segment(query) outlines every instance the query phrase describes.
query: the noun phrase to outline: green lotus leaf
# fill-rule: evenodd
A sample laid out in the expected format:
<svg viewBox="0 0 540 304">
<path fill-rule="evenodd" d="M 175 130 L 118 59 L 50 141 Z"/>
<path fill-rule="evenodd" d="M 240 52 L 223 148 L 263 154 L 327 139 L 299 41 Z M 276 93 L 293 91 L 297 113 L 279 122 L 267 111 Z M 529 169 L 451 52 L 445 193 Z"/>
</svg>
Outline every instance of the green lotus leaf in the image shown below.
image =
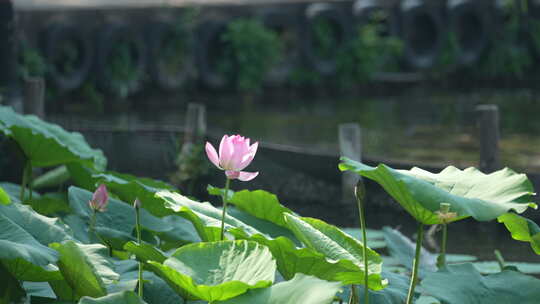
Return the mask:
<svg viewBox="0 0 540 304">
<path fill-rule="evenodd" d="M 0 187 L 0 204 L 9 205 L 11 202 L 10 196 L 9 195 L 4 189 Z"/>
<path fill-rule="evenodd" d="M 62 274 L 60 272 L 57 266 L 52 264 L 41 266 L 35 265 L 21 258 L 15 258 L 17 259 L 2 260 L 1 263 L 5 268 L 8 271 L 16 278 L 21 281 L 40 282 L 46 282 L 59 280 L 63 280 Z"/>
<path fill-rule="evenodd" d="M 222 212 L 221 210 L 214 207 L 208 203 L 202 203 L 194 201 L 177 193 L 166 190 L 163 190 L 156 193 L 156 197 L 160 198 L 165 207 L 169 210 L 168 212 L 177 214 L 191 221 L 197 232 L 203 241 L 216 241 L 220 240 L 220 236 Z M 254 234 L 259 233 L 257 230 L 250 226 L 229 215 L 227 215 L 225 219 L 225 229 L 235 228 L 236 227 L 241 228 L 249 234 Z"/>
<path fill-rule="evenodd" d="M 20 193 L 21 189 L 20 185 L 12 183 L 6 182 L 1 182 L 0 185 L 9 197 L 11 202 L 18 203 L 20 203 Z M 33 199 L 38 199 L 41 195 L 33 190 L 32 195 Z M 28 201 L 30 193 L 29 192 L 27 188 L 25 192 L 25 194 L 24 201 Z"/>
<path fill-rule="evenodd" d="M 78 304 L 142 304 L 147 303 L 140 298 L 132 291 L 125 291 L 123 292 L 113 293 L 102 297 L 96 298 L 85 297 L 81 298 Z"/>
<path fill-rule="evenodd" d="M 10 219 L 4 215 L 0 213 L 0 227 L 3 227 L 0 231 L 0 260 L 11 260 L 19 258 L 38 266 L 44 266 L 57 261 L 58 257 L 57 253 L 53 250 L 41 244 L 30 234 Z"/>
<path fill-rule="evenodd" d="M 49 244 L 55 242 L 60 242 L 73 239 L 69 227 L 64 224 L 57 218 L 52 218 L 44 216 L 34 211 L 28 206 L 20 204 L 12 204 L 8 206 L 0 206 L 0 213 L 13 221 L 31 235 L 42 244 L 47 246 Z"/>
<path fill-rule="evenodd" d="M 155 261 L 159 263 L 163 263 L 167 258 L 164 253 L 160 251 L 153 246 L 144 243 L 140 244 L 133 242 L 129 242 L 124 245 L 124 249 L 129 252 L 135 255 L 139 261 L 145 262 L 150 261 Z"/>
<path fill-rule="evenodd" d="M 351 261 L 355 267 L 356 275 L 353 271 L 347 274 L 349 280 L 357 280 L 353 283 L 363 284 L 364 274 L 366 270 L 364 266 L 363 251 L 364 245 L 360 242 L 334 226 L 317 219 L 312 218 L 298 217 L 291 214 L 285 214 L 286 223 L 300 241 L 308 247 L 321 253 L 330 260 L 338 261 L 345 260 Z M 383 288 L 387 285 L 387 281 L 382 279 L 381 275 L 382 267 L 382 258 L 374 251 L 369 248 L 367 249 L 368 269 L 368 287 L 374 290 L 378 290 Z"/>
<path fill-rule="evenodd" d="M 525 274 L 529 274 L 536 275 L 540 274 L 540 263 L 515 262 L 511 261 L 504 261 L 504 267 L 514 267 L 520 272 Z M 492 274 L 500 272 L 500 265 L 498 261 L 477 261 L 472 264 L 481 274 Z"/>
<path fill-rule="evenodd" d="M 261 304 L 329 304 L 333 303 L 334 296 L 340 290 L 340 284 L 337 282 L 330 282 L 302 274 L 297 274 L 292 280 L 278 283 L 268 288 L 262 289 L 252 290 L 238 297 L 225 301 L 219 301 L 215 304 L 250 304 L 254 303 Z"/>
<path fill-rule="evenodd" d="M 471 263 L 464 264 L 448 265 L 447 268 L 434 273 L 430 273 L 421 283 L 422 289 L 427 293 L 445 303 L 452 304 L 506 304 L 510 303 L 531 304 L 536 304 L 540 298 L 540 280 L 536 278 L 511 270 L 506 270 L 492 275 L 482 276 Z"/>
<path fill-rule="evenodd" d="M 276 195 L 262 190 L 248 191 L 250 190 L 244 190 L 235 192 L 230 201 L 234 205 L 241 210 L 250 214 L 258 218 L 266 220 L 284 228 L 288 228 L 287 224 L 283 218 L 283 214 L 286 213 L 294 214 L 294 212 L 280 204 L 280 203 Z"/>
<path fill-rule="evenodd" d="M 107 248 L 99 244 L 85 245 L 71 241 L 66 241 L 62 243 L 56 243 L 50 244 L 50 247 L 56 250 L 60 253 L 60 258 L 57 264 L 66 282 L 73 291 L 78 297 L 86 296 L 95 297 L 102 297 L 107 295 L 106 283 L 118 279 L 118 274 L 112 270 L 112 264 L 106 256 L 107 252 Z M 56 294 L 57 289 L 53 286 Z"/>
<path fill-rule="evenodd" d="M 206 242 L 187 245 L 180 248 L 162 264 L 157 262 L 150 261 L 148 265 L 151 270 L 166 281 L 177 293 L 188 299 L 201 299 L 211 302 L 230 299 L 244 293 L 248 290 L 267 287 L 271 285 L 275 276 L 276 264 L 268 248 L 257 243 L 243 240 L 233 241 Z"/>
<path fill-rule="evenodd" d="M 47 167 L 60 165 L 75 162 L 82 163 L 92 167 L 103 170 L 106 165 L 106 159 L 101 150 L 91 148 L 80 133 L 66 131 L 59 126 L 45 122 L 33 115 L 20 115 L 16 113 L 9 107 L 0 107 L 0 130 L 7 136 L 16 141 L 26 157 L 34 167 Z"/>
<path fill-rule="evenodd" d="M 96 226 L 100 226 L 119 231 L 130 235 L 135 227 L 135 210 L 131 205 L 114 198 L 109 198 L 106 212 L 99 213 L 96 217 Z M 89 219 L 92 212 L 88 204 L 92 197 L 92 192 L 76 187 L 71 186 L 68 191 L 69 202 L 73 213 L 85 219 Z M 145 210 L 141 208 L 140 213 L 142 227 L 148 230 L 162 232 L 170 231 L 174 228 L 163 220 L 152 215 Z"/>
<path fill-rule="evenodd" d="M 404 266 L 411 271 L 415 253 L 416 244 L 398 231 L 389 227 L 383 227 L 384 236 L 387 244 L 390 255 L 397 260 L 399 264 Z M 436 264 L 437 260 L 437 255 L 434 254 L 422 247 L 419 265 L 419 276 L 422 277 L 429 272 L 433 272 L 437 270 Z"/>
<path fill-rule="evenodd" d="M 63 165 L 50 170 L 36 178 L 32 180 L 32 188 L 37 190 L 45 188 L 57 187 L 63 184 L 69 180 L 70 176 L 69 172 L 65 165 Z"/>
<path fill-rule="evenodd" d="M 4 304 L 19 303 L 24 303 L 25 291 L 21 285 L 21 283 L 6 270 L 0 264 L 0 303 Z"/>
<path fill-rule="evenodd" d="M 369 298 L 369 303 L 376 304 L 401 304 L 406 303 L 407 293 L 409 286 L 410 278 L 407 276 L 389 271 L 386 267 L 383 267 L 382 275 L 389 280 L 388 286 L 381 290 L 373 291 L 375 290 L 368 290 Z M 345 302 L 349 299 L 351 291 L 350 285 L 348 285 L 343 288 L 344 289 L 343 293 L 338 296 Z M 357 294 L 359 299 L 363 299 L 364 295 L 364 285 L 355 285 Z"/>
<path fill-rule="evenodd" d="M 32 208 L 34 210 L 40 214 L 47 216 L 54 216 L 63 215 L 71 213 L 66 193 L 56 192 L 52 192 L 50 193 L 46 193 L 37 198 L 35 197 L 30 201 L 26 201 L 25 203 L 29 204 Z"/>
<path fill-rule="evenodd" d="M 531 220 L 518 215 L 514 213 L 507 213 L 498 217 L 498 222 L 503 223 L 510 232 L 513 239 L 520 241 L 529 242 L 532 248 L 536 254 L 540 255 L 540 227 L 536 223 Z"/>
<path fill-rule="evenodd" d="M 137 197 L 141 201 L 142 207 L 154 215 L 160 217 L 171 214 L 171 212 L 164 207 L 162 201 L 154 196 L 158 191 L 163 190 L 177 191 L 173 186 L 164 182 L 147 178 L 141 178 L 126 174 L 122 174 L 114 172 L 106 172 L 93 175 L 97 182 L 104 183 L 110 191 L 116 194 L 122 200 L 126 202 L 133 202 Z"/>
<path fill-rule="evenodd" d="M 518 174 L 507 168 L 486 175 L 474 168 L 462 170 L 450 166 L 436 174 L 417 168 L 409 170 L 396 170 L 382 164 L 374 168 L 344 157 L 338 167 L 343 171 L 353 171 L 380 184 L 399 204 L 419 222 L 429 225 L 443 223 L 438 214 L 441 202 L 450 204 L 450 212 L 455 212 L 456 216 L 449 221 L 455 221 L 472 216 L 479 221 L 490 221 L 511 210 L 522 213 L 529 207 L 536 208 L 536 204 L 532 203 L 533 188 L 530 182 L 524 174 Z"/>
</svg>

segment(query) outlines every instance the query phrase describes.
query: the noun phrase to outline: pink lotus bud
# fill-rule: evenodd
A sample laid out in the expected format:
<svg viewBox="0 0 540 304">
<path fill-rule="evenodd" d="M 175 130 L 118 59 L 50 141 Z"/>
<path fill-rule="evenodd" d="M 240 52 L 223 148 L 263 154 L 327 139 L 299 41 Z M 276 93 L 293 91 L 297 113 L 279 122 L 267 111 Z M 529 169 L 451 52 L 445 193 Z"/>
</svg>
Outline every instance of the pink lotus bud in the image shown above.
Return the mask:
<svg viewBox="0 0 540 304">
<path fill-rule="evenodd" d="M 102 183 L 96 190 L 93 194 L 92 199 L 89 203 L 90 208 L 98 212 L 102 212 L 106 211 L 106 209 L 108 202 L 109 197 L 108 194 L 106 186 Z"/>
<path fill-rule="evenodd" d="M 237 135 L 229 136 L 224 134 L 219 147 L 219 157 L 215 148 L 208 142 L 206 143 L 205 150 L 210 161 L 217 167 L 222 170 L 225 170 L 225 173 L 228 179 L 238 179 L 241 181 L 248 181 L 254 179 L 258 174 L 258 172 L 251 172 L 241 171 L 251 163 L 257 151 L 258 146 L 258 142 L 256 142 L 252 145 L 250 145 L 250 139 Z"/>
</svg>

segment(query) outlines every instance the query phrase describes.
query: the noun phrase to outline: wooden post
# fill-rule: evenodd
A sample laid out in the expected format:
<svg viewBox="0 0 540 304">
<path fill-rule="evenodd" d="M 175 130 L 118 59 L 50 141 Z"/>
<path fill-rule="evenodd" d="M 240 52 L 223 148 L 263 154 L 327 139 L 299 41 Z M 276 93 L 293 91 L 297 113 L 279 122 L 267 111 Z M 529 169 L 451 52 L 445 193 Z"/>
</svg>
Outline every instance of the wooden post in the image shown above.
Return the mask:
<svg viewBox="0 0 540 304">
<path fill-rule="evenodd" d="M 340 155 L 356 161 L 361 161 L 362 148 L 361 143 L 361 127 L 356 123 L 339 124 L 339 139 Z M 352 200 L 354 203 L 354 189 L 360 177 L 359 175 L 353 172 L 342 172 L 342 201 L 348 203 Z"/>
<path fill-rule="evenodd" d="M 206 133 L 206 110 L 204 105 L 196 103 L 189 103 L 186 116 L 184 137 L 181 154 L 188 155 L 191 151 L 193 145 L 202 142 Z"/>
<path fill-rule="evenodd" d="M 43 78 L 39 77 L 31 77 L 26 79 L 24 85 L 24 93 L 23 112 L 26 114 L 32 114 L 37 116 L 43 119 L 45 116 L 44 98 L 45 96 L 45 82 Z"/>
<path fill-rule="evenodd" d="M 485 173 L 490 173 L 501 168 L 500 162 L 498 142 L 499 142 L 499 111 L 497 105 L 487 104 L 489 105 L 480 105 L 475 108 L 478 114 L 478 123 L 480 139 L 480 170 Z"/>
</svg>

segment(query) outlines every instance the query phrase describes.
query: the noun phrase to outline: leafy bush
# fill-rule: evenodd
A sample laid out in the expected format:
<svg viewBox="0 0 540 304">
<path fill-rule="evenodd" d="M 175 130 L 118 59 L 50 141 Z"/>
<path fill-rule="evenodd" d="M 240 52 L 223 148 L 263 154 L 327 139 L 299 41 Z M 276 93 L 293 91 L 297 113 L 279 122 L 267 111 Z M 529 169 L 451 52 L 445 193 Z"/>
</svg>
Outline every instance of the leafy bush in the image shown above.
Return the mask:
<svg viewBox="0 0 540 304">
<path fill-rule="evenodd" d="M 360 82 L 370 80 L 378 72 L 386 72 L 397 71 L 399 68 L 399 60 L 402 54 L 403 44 L 398 38 L 390 36 L 382 36 L 379 29 L 380 25 L 368 24 L 358 28 L 356 36 L 348 42 L 344 49 L 341 50 L 337 60 L 339 77 L 342 85 L 347 86 Z"/>
<path fill-rule="evenodd" d="M 236 88 L 241 91 L 256 91 L 260 89 L 267 74 L 274 64 L 279 62 L 283 47 L 276 33 L 264 27 L 262 23 L 256 20 L 246 19 L 237 19 L 227 25 L 226 31 L 222 37 L 224 44 L 224 54 L 218 65 L 218 69 L 228 78 L 233 80 Z"/>
</svg>

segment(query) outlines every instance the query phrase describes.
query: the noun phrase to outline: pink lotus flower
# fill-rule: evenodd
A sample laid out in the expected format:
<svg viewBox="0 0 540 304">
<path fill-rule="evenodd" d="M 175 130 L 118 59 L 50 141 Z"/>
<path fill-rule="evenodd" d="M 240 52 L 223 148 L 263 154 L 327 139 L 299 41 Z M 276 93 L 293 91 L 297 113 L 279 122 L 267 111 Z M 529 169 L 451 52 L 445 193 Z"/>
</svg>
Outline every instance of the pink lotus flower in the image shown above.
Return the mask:
<svg viewBox="0 0 540 304">
<path fill-rule="evenodd" d="M 208 142 L 206 143 L 205 150 L 210 161 L 221 170 L 225 170 L 225 173 L 228 179 L 238 179 L 241 181 L 249 181 L 255 178 L 258 174 L 258 172 L 249 172 L 241 171 L 251 163 L 257 151 L 258 146 L 258 142 L 256 142 L 252 145 L 250 145 L 250 139 L 237 135 L 230 136 L 224 135 L 220 143 L 219 150 L 219 156 L 214 147 Z"/>
<path fill-rule="evenodd" d="M 89 204 L 90 208 L 98 212 L 105 212 L 108 202 L 109 198 L 106 186 L 102 183 L 96 190 L 93 194 L 92 198 L 89 202 Z"/>
</svg>

